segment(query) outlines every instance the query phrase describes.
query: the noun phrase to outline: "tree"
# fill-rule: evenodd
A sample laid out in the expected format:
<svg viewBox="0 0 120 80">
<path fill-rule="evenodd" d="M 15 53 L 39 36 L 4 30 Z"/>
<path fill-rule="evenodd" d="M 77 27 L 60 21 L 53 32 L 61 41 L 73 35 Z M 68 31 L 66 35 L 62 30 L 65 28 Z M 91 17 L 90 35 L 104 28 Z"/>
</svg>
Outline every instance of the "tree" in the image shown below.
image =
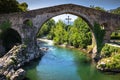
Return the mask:
<svg viewBox="0 0 120 80">
<path fill-rule="evenodd" d="M 62 43 L 67 42 L 68 38 L 67 40 L 67 32 L 65 28 L 66 28 L 65 22 L 64 24 L 60 19 L 56 24 L 56 26 L 54 30 L 54 33 L 55 37 L 53 38 L 56 44 L 64 44 Z"/>
<path fill-rule="evenodd" d="M 0 0 L 0 14 L 9 13 L 15 12 L 19 12 L 26 11 L 28 6 L 26 2 L 25 4 L 25 2 L 20 4 L 18 1 L 14 0 Z"/>
<path fill-rule="evenodd" d="M 118 8 L 110 10 L 111 13 L 116 14 L 120 14 L 120 7 L 118 7 Z"/>
<path fill-rule="evenodd" d="M 55 25 L 55 21 L 52 19 L 49 20 L 44 24 L 43 25 L 39 31 L 37 35 L 37 37 L 40 37 L 45 36 L 50 33 L 52 27 L 53 28 Z"/>
<path fill-rule="evenodd" d="M 100 24 L 96 23 L 94 23 L 94 25 L 93 32 L 94 32 L 97 44 L 97 48 L 98 52 L 101 51 L 101 50 L 103 46 L 103 41 L 105 33 L 105 31 Z"/>
<path fill-rule="evenodd" d="M 58 45 L 66 43 L 64 44 L 68 44 L 77 48 L 82 47 L 80 48 L 85 48 L 89 45 L 90 45 L 92 40 L 91 35 L 90 29 L 89 28 L 86 22 L 81 19 L 83 18 L 77 18 L 74 22 L 74 24 L 72 25 L 67 25 L 62 21 L 60 20 L 55 24 L 53 20 L 51 20 L 45 23 L 41 29 L 41 32 L 40 30 L 39 34 L 48 35 L 48 39 L 53 39 L 55 43 L 56 44 Z"/>
<path fill-rule="evenodd" d="M 86 46 L 90 44 L 91 44 L 91 35 L 90 30 L 86 22 L 81 19 L 83 18 L 77 18 L 74 22 L 73 27 L 71 27 L 69 34 L 69 43 L 73 46 L 77 48 L 79 47 L 84 48 L 88 47 Z"/>
<path fill-rule="evenodd" d="M 90 9 L 91 8 L 102 11 L 107 11 L 103 8 L 98 6 L 90 5 Z"/>
<path fill-rule="evenodd" d="M 20 4 L 19 3 L 18 7 L 20 10 L 24 12 L 27 11 L 28 5 L 28 4 L 24 2 Z"/>
<path fill-rule="evenodd" d="M 79 36 L 77 27 L 71 27 L 69 33 L 69 44 L 76 47 L 80 45 L 75 44 L 78 43 L 76 41 L 78 37 L 77 36 L 78 34 Z"/>
</svg>

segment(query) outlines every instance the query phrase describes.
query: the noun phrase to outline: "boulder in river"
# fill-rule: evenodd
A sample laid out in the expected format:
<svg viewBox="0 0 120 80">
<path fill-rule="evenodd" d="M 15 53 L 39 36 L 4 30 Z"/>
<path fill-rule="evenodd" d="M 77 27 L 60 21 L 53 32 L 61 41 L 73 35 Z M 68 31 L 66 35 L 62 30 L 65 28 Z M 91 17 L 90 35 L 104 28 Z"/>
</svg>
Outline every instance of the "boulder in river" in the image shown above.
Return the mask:
<svg viewBox="0 0 120 80">
<path fill-rule="evenodd" d="M 11 76 L 10 80 L 21 80 L 25 77 L 25 73 L 26 73 L 23 69 L 19 69 Z"/>
</svg>

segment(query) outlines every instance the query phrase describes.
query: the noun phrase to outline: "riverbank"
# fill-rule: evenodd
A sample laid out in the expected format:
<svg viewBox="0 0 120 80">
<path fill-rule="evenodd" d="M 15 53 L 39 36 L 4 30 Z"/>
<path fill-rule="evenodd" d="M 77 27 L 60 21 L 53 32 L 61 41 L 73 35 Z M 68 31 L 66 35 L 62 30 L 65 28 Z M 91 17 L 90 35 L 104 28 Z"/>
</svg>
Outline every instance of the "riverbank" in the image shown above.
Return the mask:
<svg viewBox="0 0 120 80">
<path fill-rule="evenodd" d="M 55 45 L 53 40 L 49 40 L 45 37 L 43 38 L 38 38 L 37 40 L 39 44 L 40 41 L 40 43 L 44 42 L 48 44 L 49 45 L 53 45 L 59 47 L 70 49 L 75 50 L 77 50 L 85 54 L 83 54 L 85 59 L 85 57 L 89 57 L 89 61 L 87 59 L 86 62 L 88 62 L 93 61 L 93 64 L 94 62 L 94 60 L 92 60 L 92 55 L 91 57 L 92 53 L 90 53 L 87 49 L 77 48 L 76 48 L 73 46 L 68 45 L 64 44 L 59 45 Z M 96 63 L 95 62 L 95 64 L 96 64 Z"/>
<path fill-rule="evenodd" d="M 96 63 L 96 68 L 101 71 L 103 71 L 103 72 L 120 72 L 120 69 L 119 69 L 120 67 L 119 67 L 118 59 L 115 59 L 114 57 L 112 58 L 113 55 L 112 55 L 112 53 L 117 54 L 113 52 L 109 52 L 109 50 L 107 50 L 107 52 L 109 52 L 109 54 L 111 54 L 111 57 L 110 58 L 104 58 L 104 57 L 107 56 L 106 50 L 104 49 L 104 47 L 103 47 L 103 50 L 105 50 L 105 51 L 101 51 L 100 56 L 102 56 L 104 52 L 105 56 L 99 60 L 100 60 Z M 75 49 L 84 52 L 86 56 L 88 56 L 91 57 L 91 59 L 93 58 L 91 57 L 92 53 L 87 50 L 87 49 L 74 48 L 73 46 L 69 46 L 70 45 L 62 44 L 62 45 L 55 45 L 59 47 L 69 48 L 69 49 Z M 112 50 L 112 51 L 116 51 L 116 49 L 114 47 L 117 47 L 120 48 L 120 46 L 119 45 L 115 45 L 115 44 L 108 44 L 108 43 L 107 44 L 108 46 L 113 46 L 111 48 L 110 47 L 108 47 L 108 49 L 111 49 L 110 51 Z M 54 42 L 52 40 L 48 40 L 44 38 L 44 39 L 37 39 L 48 43 L 54 45 Z M 112 66 L 112 64 L 114 65 L 114 62 L 117 62 L 117 64 L 116 65 L 118 65 L 117 68 L 116 67 L 113 68 L 114 67 L 110 68 Z M 116 55 L 116 57 L 119 57 L 119 55 Z M 109 67 L 106 67 L 107 64 Z M 115 50 L 112 50 L 112 49 L 115 49 Z M 114 58 L 114 61 L 112 60 Z M 117 60 L 117 61 L 115 61 L 115 60 Z M 111 65 L 110 63 L 112 63 Z M 94 61 L 94 60 L 91 60 Z M 109 62 L 111 62 L 109 63 Z M 106 63 L 108 63 L 106 64 Z M 106 46 L 105 47 L 106 47 Z M 107 49 L 107 48 L 106 48 Z M 120 60 L 119 61 L 120 61 Z M 111 61 L 112 61 L 112 62 Z M 109 64 L 109 65 L 108 64 Z M 118 68 L 119 67 L 119 68 Z"/>
<path fill-rule="evenodd" d="M 25 51 L 26 46 L 24 45 L 18 45 L 20 46 L 16 46 L 7 53 L 4 57 L 0 58 L 0 80 L 4 80 L 2 79 L 6 80 L 8 79 L 12 80 L 16 80 L 14 79 L 20 80 L 24 78 L 25 74 L 25 72 L 21 67 L 25 65 L 23 64 L 30 63 L 30 61 L 40 57 L 43 55 L 41 51 L 42 49 L 43 51 L 43 52 L 49 49 L 50 48 L 41 48 L 41 50 L 39 49 L 37 53 L 35 52 L 30 54 L 26 53 L 26 49 Z M 54 45 L 54 42 L 52 40 L 48 40 L 43 38 L 44 39 L 37 39 L 39 43 L 39 41 L 40 41 L 48 43 L 48 45 Z M 59 45 L 57 46 L 62 47 L 63 47 L 75 49 L 80 51 L 80 52 L 83 51 L 82 52 L 86 50 L 84 50 L 82 51 L 81 49 L 78 49 L 71 46 Z M 119 69 L 113 69 L 113 71 L 117 71 L 115 70 L 119 71 Z M 98 68 L 100 69 L 103 71 L 106 71 L 104 70 L 106 69 L 102 70 L 102 69 L 103 68 Z M 103 65 L 102 67 L 104 67 Z"/>
<path fill-rule="evenodd" d="M 27 53 L 27 49 L 28 49 L 26 45 L 22 44 L 23 45 L 15 46 L 6 54 L 1 58 L 0 59 L 0 80 L 22 80 L 24 78 L 25 74 L 25 71 L 20 67 L 24 66 L 25 63 L 29 63 L 30 61 L 43 56 L 42 52 L 37 48 L 37 52 L 29 53 Z"/>
<path fill-rule="evenodd" d="M 88 53 L 88 50 L 87 49 L 77 48 L 73 47 L 75 46 L 71 46 L 66 44 L 62 44 L 60 45 L 56 45 L 56 46 L 62 47 L 65 48 L 76 49 L 81 51 L 85 53 Z M 48 43 L 50 45 L 55 45 L 54 43 L 53 40 L 49 40 L 46 38 L 39 38 L 36 40 Z"/>
<path fill-rule="evenodd" d="M 55 44 L 53 40 L 49 40 L 45 37 L 41 38 L 37 38 L 38 41 L 40 41 L 48 43 L 50 45 L 54 45 L 65 48 L 74 49 L 81 51 L 90 55 L 92 54 L 92 49 L 89 49 L 85 48 L 87 49 L 80 48 L 76 48 L 73 46 L 65 44 L 57 45 Z M 92 45 L 88 46 L 91 47 L 91 46 Z M 91 58 L 92 58 L 92 57 L 91 56 Z"/>
<path fill-rule="evenodd" d="M 37 41 L 47 42 L 49 45 L 54 45 L 53 41 L 51 40 L 49 40 L 45 38 L 37 38 Z"/>
<path fill-rule="evenodd" d="M 28 79 L 29 80 L 118 80 L 120 78 L 120 74 L 118 73 L 119 74 L 107 73 L 106 72 L 104 73 L 102 72 L 97 70 L 95 66 L 96 65 L 91 62 L 84 62 L 84 60 L 85 56 L 80 54 L 85 54 L 80 51 L 76 49 L 63 48 L 55 45 L 48 45 L 45 41 L 45 43 L 38 44 L 40 45 L 38 46 L 45 47 L 49 48 L 45 55 L 43 56 L 41 60 L 37 59 L 39 60 L 32 61 L 32 63 L 30 63 L 30 64 L 26 66 L 25 70 L 27 71 L 26 76 Z M 87 56 L 86 58 L 88 58 Z"/>
<path fill-rule="evenodd" d="M 109 72 L 120 72 L 120 46 L 115 44 L 106 43 L 102 49 L 101 52 L 100 57 L 101 55 L 101 58 L 98 62 L 96 68 L 97 66 L 97 69 L 102 71 Z"/>
</svg>

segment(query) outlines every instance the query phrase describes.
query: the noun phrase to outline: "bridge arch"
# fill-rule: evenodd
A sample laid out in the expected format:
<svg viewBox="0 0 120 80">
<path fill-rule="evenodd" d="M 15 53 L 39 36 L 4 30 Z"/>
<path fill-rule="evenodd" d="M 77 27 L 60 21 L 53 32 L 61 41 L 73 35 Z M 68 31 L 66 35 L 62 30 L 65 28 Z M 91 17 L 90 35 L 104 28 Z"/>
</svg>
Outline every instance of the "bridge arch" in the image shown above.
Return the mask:
<svg viewBox="0 0 120 80">
<path fill-rule="evenodd" d="M 84 17 L 84 15 L 82 16 L 81 14 L 77 14 L 73 12 L 65 12 L 61 13 L 52 15 L 45 15 L 48 17 L 41 20 L 43 21 L 36 26 L 39 26 L 38 29 L 39 30 L 45 22 L 46 22 L 52 18 L 63 14 L 71 14 L 79 17 L 83 19 L 88 25 L 91 31 L 93 32 L 93 26 L 94 26 L 90 21 L 88 18 Z M 36 17 L 38 16 L 40 15 L 36 15 Z"/>
<path fill-rule="evenodd" d="M 5 51 L 8 52 L 14 45 L 18 45 L 22 43 L 22 39 L 20 35 L 15 29 L 10 28 L 2 32 L 1 37 L 3 46 L 5 47 Z"/>
<path fill-rule="evenodd" d="M 9 19 L 12 24 L 12 28 L 16 30 L 21 36 L 22 37 L 22 41 L 23 43 L 28 39 L 30 39 L 31 40 L 26 42 L 31 42 L 32 48 L 30 45 L 29 48 L 31 47 L 31 50 L 35 51 L 36 46 L 35 39 L 37 33 L 41 27 L 46 21 L 55 16 L 63 14 L 67 14 L 67 13 L 75 15 L 80 17 L 84 20 L 86 21 L 90 28 L 93 36 L 93 41 L 92 41 L 96 46 L 96 48 L 93 50 L 97 50 L 97 45 L 96 44 L 97 40 L 95 39 L 95 35 L 93 31 L 94 29 L 94 23 L 96 22 L 101 25 L 104 25 L 104 27 L 103 27 L 105 31 L 104 42 L 108 42 L 109 41 L 111 32 L 112 32 L 117 28 L 120 26 L 120 15 L 113 14 L 106 12 L 101 11 L 86 7 L 80 5 L 72 4 L 64 4 L 60 5 L 49 7 L 33 10 L 32 10 L 25 12 L 16 13 L 4 14 L 0 15 L 0 24 L 5 21 Z M 24 25 L 23 21 L 27 19 L 30 19 L 28 20 L 32 21 L 32 27 L 27 27 L 29 26 Z M 37 53 L 37 50 L 36 51 Z"/>
<path fill-rule="evenodd" d="M 95 35 L 93 31 L 93 26 L 95 26 L 91 23 L 89 18 L 85 17 L 85 15 L 84 14 L 80 14 L 79 12 L 79 14 L 75 12 L 70 10 L 71 11 L 67 11 L 59 12 L 56 14 L 52 13 L 54 14 L 50 13 L 52 14 L 43 15 L 45 16 L 41 19 L 40 17 L 42 17 L 40 15 L 36 15 L 35 19 L 34 17 L 33 20 L 33 24 L 35 20 L 38 24 L 37 26 L 38 28 L 36 32 L 36 36 L 37 34 L 43 25 L 45 23 L 52 18 L 63 14 L 71 14 L 77 16 L 81 18 L 87 23 L 92 34 L 92 45 L 94 46 L 93 53 L 97 53 L 97 47 Z M 40 18 L 40 22 L 39 20 Z M 41 20 L 42 20 L 42 21 L 41 22 Z"/>
</svg>

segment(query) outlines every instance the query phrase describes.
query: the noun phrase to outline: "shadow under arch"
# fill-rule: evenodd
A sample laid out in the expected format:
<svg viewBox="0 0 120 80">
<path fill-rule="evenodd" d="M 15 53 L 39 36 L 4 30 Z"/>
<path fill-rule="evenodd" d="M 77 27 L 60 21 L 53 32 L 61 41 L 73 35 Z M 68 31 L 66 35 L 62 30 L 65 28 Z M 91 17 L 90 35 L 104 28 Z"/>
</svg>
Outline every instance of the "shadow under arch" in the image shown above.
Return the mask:
<svg viewBox="0 0 120 80">
<path fill-rule="evenodd" d="M 95 37 L 95 34 L 93 28 L 94 28 L 94 24 L 90 22 L 91 21 L 87 18 L 86 18 L 84 14 L 79 14 L 75 12 L 70 11 L 67 11 L 63 12 L 59 12 L 55 14 L 54 13 L 50 15 L 48 15 L 46 16 L 48 17 L 43 20 L 42 21 L 39 26 L 39 28 L 36 34 L 37 35 L 42 26 L 49 20 L 54 17 L 64 14 L 71 14 L 77 16 L 81 18 L 87 23 L 92 34 L 92 43 L 94 50 L 93 48 L 93 53 L 97 53 L 97 41 Z M 36 14 L 36 16 L 37 16 L 37 15 Z"/>
<path fill-rule="evenodd" d="M 5 46 L 5 51 L 8 52 L 14 45 L 18 45 L 22 43 L 22 41 L 21 37 L 17 31 L 11 28 L 8 29 L 2 32 L 1 37 L 4 48 Z"/>
</svg>

